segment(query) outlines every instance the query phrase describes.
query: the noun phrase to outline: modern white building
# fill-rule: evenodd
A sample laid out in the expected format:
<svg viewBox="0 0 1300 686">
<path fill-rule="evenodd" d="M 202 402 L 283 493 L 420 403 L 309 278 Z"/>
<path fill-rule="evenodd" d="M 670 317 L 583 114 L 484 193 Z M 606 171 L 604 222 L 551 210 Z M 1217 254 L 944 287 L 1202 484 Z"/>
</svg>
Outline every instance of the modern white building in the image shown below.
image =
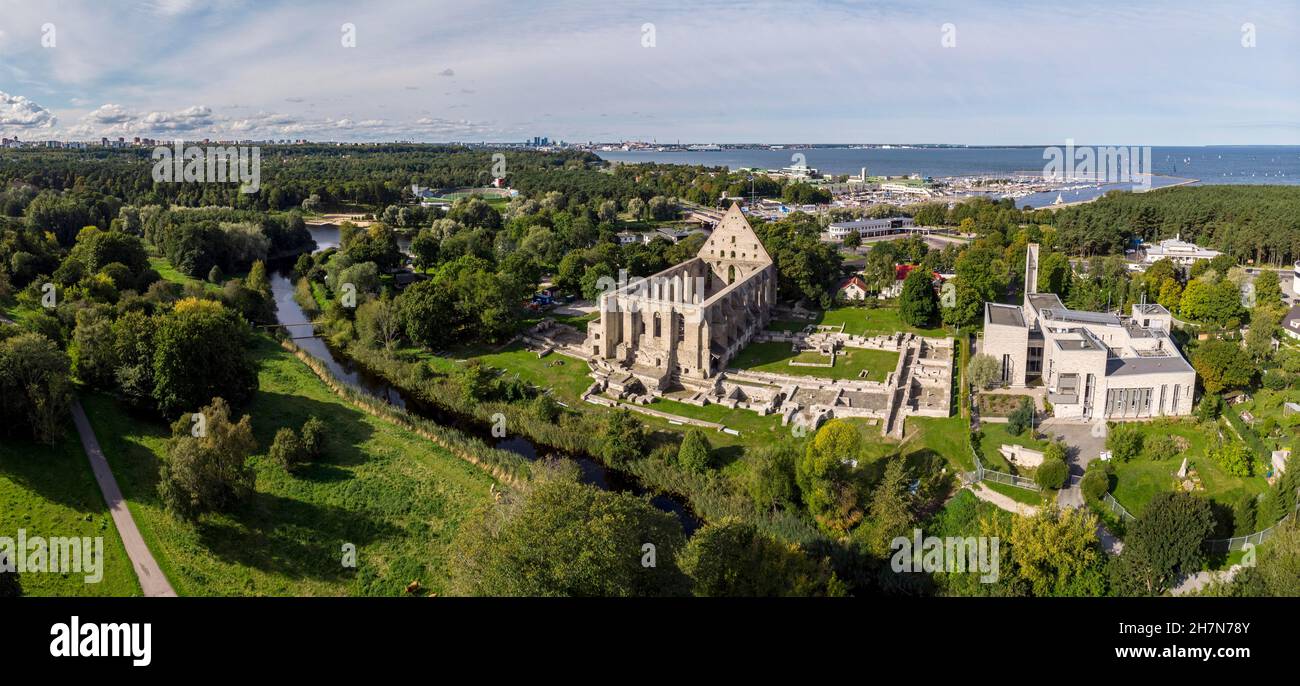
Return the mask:
<svg viewBox="0 0 1300 686">
<path fill-rule="evenodd" d="M 1300 260 L 1293 264 L 1293 273 L 1291 283 L 1292 293 L 1295 297 L 1300 298 Z"/>
<path fill-rule="evenodd" d="M 1087 419 L 1098 418 L 1117 419 L 1192 414 L 1196 374 L 1169 336 L 1173 316 L 1159 304 L 1134 305 L 1129 317 L 1066 308 L 1057 295 L 1036 292 L 1039 245 L 1028 245 L 1024 301 L 1022 306 L 986 303 L 982 351 L 1000 362 L 1002 383 L 1021 388 L 1034 381 L 1041 381 L 1058 417 Z"/>
<path fill-rule="evenodd" d="M 894 235 L 910 232 L 914 227 L 914 220 L 909 217 L 894 217 L 878 219 L 861 219 L 852 221 L 831 223 L 827 230 L 830 238 L 834 240 L 841 240 L 851 233 L 859 233 L 864 238 Z"/>
<path fill-rule="evenodd" d="M 1175 238 L 1162 240 L 1157 245 L 1146 248 L 1145 262 L 1150 264 L 1166 258 L 1172 259 L 1179 266 L 1189 266 L 1197 261 L 1212 259 L 1222 254 L 1221 252 L 1200 247 L 1194 244 L 1183 241 L 1176 234 Z"/>
</svg>

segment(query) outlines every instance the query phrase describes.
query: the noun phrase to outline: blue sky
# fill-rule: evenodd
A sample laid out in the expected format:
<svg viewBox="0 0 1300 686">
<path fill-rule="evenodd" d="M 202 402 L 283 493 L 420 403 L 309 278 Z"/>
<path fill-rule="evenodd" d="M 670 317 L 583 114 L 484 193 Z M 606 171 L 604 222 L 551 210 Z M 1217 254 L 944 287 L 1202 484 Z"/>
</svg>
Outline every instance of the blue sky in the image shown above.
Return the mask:
<svg viewBox="0 0 1300 686">
<path fill-rule="evenodd" d="M 980 144 L 1093 143 L 1157 145 L 1300 144 L 1300 4 L 1292 0 L 1094 2 L 1059 8 L 1058 2 L 712 2 L 524 1 L 157 0 L 146 2 L 0 0 L 0 133 L 29 139 L 127 136 L 337 140 L 512 141 L 538 135 L 571 141 L 653 139 L 663 142 L 907 142 Z M 355 26 L 356 48 L 342 46 L 343 24 Z M 1245 24 L 1253 25 L 1254 47 L 1243 47 Z"/>
</svg>

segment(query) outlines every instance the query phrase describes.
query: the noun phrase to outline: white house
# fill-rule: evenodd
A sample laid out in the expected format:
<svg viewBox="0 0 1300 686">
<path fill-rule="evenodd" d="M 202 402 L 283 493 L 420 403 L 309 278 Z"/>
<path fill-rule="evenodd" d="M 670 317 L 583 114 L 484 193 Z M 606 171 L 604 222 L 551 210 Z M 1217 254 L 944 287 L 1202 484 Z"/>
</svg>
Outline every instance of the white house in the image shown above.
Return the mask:
<svg viewBox="0 0 1300 686">
<path fill-rule="evenodd" d="M 1167 239 L 1160 241 L 1157 245 L 1146 248 L 1144 261 L 1149 264 L 1168 258 L 1181 266 L 1189 266 L 1197 261 L 1212 259 L 1222 254 L 1221 252 L 1200 247 L 1194 244 L 1182 241 L 1177 234 L 1173 239 Z"/>
<path fill-rule="evenodd" d="M 857 275 L 854 275 L 841 282 L 836 291 L 837 295 L 847 300 L 864 300 L 868 293 L 868 289 L 867 285 L 863 279 Z"/>
<path fill-rule="evenodd" d="M 1002 382 L 1013 387 L 1024 387 L 1032 380 L 1041 380 L 1057 416 L 1088 419 L 1097 418 L 1119 419 L 1192 414 L 1196 374 L 1170 337 L 1172 315 L 1159 304 L 1134 305 L 1130 316 L 1067 309 L 1056 294 L 1036 293 L 1038 269 L 1038 244 L 1029 244 L 1027 252 L 1024 301 L 1022 306 L 986 303 L 982 352 L 995 358 L 1000 364 Z"/>
</svg>

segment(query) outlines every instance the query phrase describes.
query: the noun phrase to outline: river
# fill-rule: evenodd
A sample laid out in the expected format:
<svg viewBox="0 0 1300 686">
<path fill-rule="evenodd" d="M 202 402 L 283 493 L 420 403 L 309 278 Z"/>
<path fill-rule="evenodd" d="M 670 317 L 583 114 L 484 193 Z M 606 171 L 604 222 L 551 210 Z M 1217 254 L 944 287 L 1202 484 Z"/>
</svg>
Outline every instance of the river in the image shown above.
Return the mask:
<svg viewBox="0 0 1300 686">
<path fill-rule="evenodd" d="M 284 326 L 301 349 L 323 362 L 336 377 L 363 390 L 367 393 L 414 414 L 474 436 L 494 447 L 516 453 L 531 461 L 548 456 L 564 457 L 577 463 L 581 471 L 581 480 L 601 489 L 643 495 L 649 493 L 631 475 L 608 468 L 587 456 L 571 454 L 552 448 L 538 445 L 523 437 L 498 438 L 493 436 L 487 424 L 465 416 L 454 415 L 409 396 L 380 377 L 357 365 L 344 355 L 333 350 L 324 339 L 316 335 L 310 319 L 294 299 L 293 259 L 283 259 L 269 265 L 271 289 L 276 306 L 276 321 Z M 702 524 L 685 504 L 670 496 L 653 494 L 649 500 L 654 506 L 677 517 L 688 536 Z M 316 251 L 337 246 L 338 230 L 328 227 L 308 227 L 317 242 Z"/>
</svg>

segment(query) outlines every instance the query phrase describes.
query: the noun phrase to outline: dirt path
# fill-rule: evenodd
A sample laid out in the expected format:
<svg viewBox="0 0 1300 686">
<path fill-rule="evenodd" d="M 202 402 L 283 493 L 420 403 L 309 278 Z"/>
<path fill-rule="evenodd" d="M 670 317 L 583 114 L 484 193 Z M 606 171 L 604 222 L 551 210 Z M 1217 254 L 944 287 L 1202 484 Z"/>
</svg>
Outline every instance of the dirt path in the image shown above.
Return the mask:
<svg viewBox="0 0 1300 686">
<path fill-rule="evenodd" d="M 988 488 L 982 484 L 976 483 L 969 487 L 975 496 L 1007 511 L 1025 516 L 1034 516 L 1037 512 L 1037 507 L 1018 502 L 1009 497 Z"/>
<path fill-rule="evenodd" d="M 74 422 L 95 476 L 145 596 L 156 597 L 162 596 L 173 597 L 177 595 L 144 542 L 99 445 L 79 400 L 72 407 Z"/>
</svg>

